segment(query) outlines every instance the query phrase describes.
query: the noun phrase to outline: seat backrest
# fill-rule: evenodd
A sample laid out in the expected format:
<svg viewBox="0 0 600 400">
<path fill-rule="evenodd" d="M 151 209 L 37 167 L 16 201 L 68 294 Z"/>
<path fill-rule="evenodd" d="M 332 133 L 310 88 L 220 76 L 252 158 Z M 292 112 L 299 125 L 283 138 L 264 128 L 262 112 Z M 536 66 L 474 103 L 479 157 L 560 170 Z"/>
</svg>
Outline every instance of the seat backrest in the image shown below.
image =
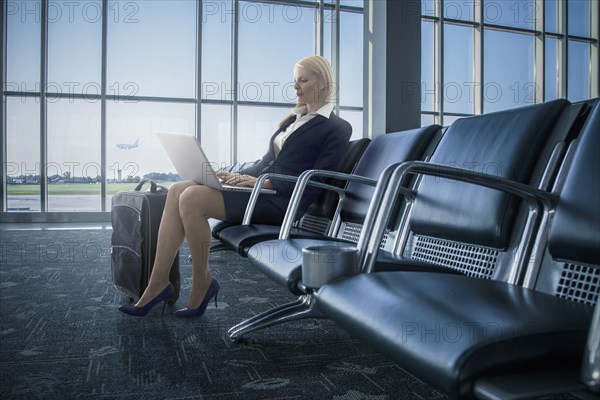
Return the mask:
<svg viewBox="0 0 600 400">
<path fill-rule="evenodd" d="M 408 227 L 410 231 L 408 242 L 401 250 L 404 257 L 454 269 L 472 276 L 502 280 L 507 280 L 518 251 L 523 229 L 527 221 L 527 215 L 517 198 L 506 193 L 476 185 L 445 179 L 427 177 L 422 179 L 418 187 L 417 198 L 411 210 Z M 481 172 L 538 187 L 546 175 L 552 175 L 558 152 L 553 151 L 564 145 L 564 141 L 573 134 L 572 129 L 583 107 L 577 106 L 574 114 L 569 102 L 562 99 L 540 104 L 456 120 L 445 133 L 431 158 L 431 163 L 461 168 L 471 171 Z"/>
<path fill-rule="evenodd" d="M 541 257 L 541 264 L 534 281 L 526 280 L 537 290 L 564 298 L 589 304 L 597 304 L 600 288 L 600 102 L 597 101 L 585 124 L 580 137 L 572 146 L 574 150 L 565 162 L 561 171 L 557 185 L 558 200 L 554 216 L 549 226 L 547 245 Z"/>
<path fill-rule="evenodd" d="M 384 134 L 374 138 L 359 161 L 354 171 L 355 175 L 371 178 L 377 180 L 381 174 L 388 166 L 406 161 L 423 160 L 426 155 L 430 154 L 441 136 L 442 128 L 438 125 L 431 125 L 421 128 Z M 333 235 L 350 241 L 357 242 L 375 189 L 371 186 L 350 182 L 347 186 L 345 195 L 339 207 L 339 229 L 332 231 Z M 382 242 L 382 248 L 386 248 L 387 237 Z"/>
<path fill-rule="evenodd" d="M 300 221 L 299 225 L 302 229 L 325 234 L 328 230 L 329 226 L 337 207 L 338 199 L 338 195 L 331 191 L 323 190 L 315 202 L 309 207 Z M 342 163 L 338 169 L 339 172 L 351 174 L 371 141 L 369 138 L 362 138 L 350 142 L 348 149 Z M 324 183 L 339 187 L 344 187 L 346 182 L 333 179 L 327 179 Z"/>
<path fill-rule="evenodd" d="M 426 127 L 381 135 L 373 139 L 356 166 L 354 174 L 375 179 L 379 178 L 380 174 L 390 165 L 412 160 L 421 160 L 425 152 L 441 129 L 440 125 L 432 125 Z M 365 217 L 375 188 L 366 185 L 350 182 L 347 187 L 347 192 L 341 206 L 341 220 L 350 222 L 362 223 Z"/>
</svg>

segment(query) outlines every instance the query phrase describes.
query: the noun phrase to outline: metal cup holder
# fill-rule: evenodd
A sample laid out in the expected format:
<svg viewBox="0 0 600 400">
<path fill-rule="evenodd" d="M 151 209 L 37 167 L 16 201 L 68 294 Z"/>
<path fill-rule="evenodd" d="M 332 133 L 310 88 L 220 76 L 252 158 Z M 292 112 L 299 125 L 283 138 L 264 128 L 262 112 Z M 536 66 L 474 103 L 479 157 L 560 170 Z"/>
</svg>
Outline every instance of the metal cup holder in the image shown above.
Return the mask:
<svg viewBox="0 0 600 400">
<path fill-rule="evenodd" d="M 338 246 L 328 245 L 326 246 L 314 246 L 302 249 L 302 284 L 309 288 L 317 289 L 325 284 L 341 277 L 358 274 L 358 261 L 357 257 L 358 253 L 356 247 L 346 246 Z"/>
</svg>

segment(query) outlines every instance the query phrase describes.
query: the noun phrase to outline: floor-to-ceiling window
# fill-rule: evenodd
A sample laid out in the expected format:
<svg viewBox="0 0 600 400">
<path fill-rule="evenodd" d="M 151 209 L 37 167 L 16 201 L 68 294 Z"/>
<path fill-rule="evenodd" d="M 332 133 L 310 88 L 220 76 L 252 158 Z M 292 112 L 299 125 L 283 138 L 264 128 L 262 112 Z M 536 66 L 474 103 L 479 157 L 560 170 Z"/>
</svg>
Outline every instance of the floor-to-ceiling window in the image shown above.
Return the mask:
<svg viewBox="0 0 600 400">
<path fill-rule="evenodd" d="M 423 0 L 422 4 L 422 124 L 441 123 L 446 125 L 463 116 L 495 111 L 565 97 L 573 102 L 598 97 L 598 2 L 594 0 Z"/>
<path fill-rule="evenodd" d="M 338 113 L 354 124 L 354 138 L 362 136 L 362 1 L 326 0 L 314 1 L 170 0 L 86 0 L 77 2 L 50 0 L 10 0 L 2 3 L 4 21 L 2 35 L 3 77 L 2 138 L 2 215 L 25 213 L 51 214 L 71 211 L 101 213 L 110 209 L 110 200 L 115 191 L 132 188 L 141 178 L 151 178 L 168 184 L 177 176 L 155 136 L 156 131 L 180 132 L 198 136 L 210 158 L 220 166 L 257 159 L 265 152 L 267 142 L 279 121 L 288 114 L 295 101 L 292 80 L 293 65 L 298 59 L 311 54 L 322 54 L 332 62 L 339 83 L 335 100 Z"/>
</svg>

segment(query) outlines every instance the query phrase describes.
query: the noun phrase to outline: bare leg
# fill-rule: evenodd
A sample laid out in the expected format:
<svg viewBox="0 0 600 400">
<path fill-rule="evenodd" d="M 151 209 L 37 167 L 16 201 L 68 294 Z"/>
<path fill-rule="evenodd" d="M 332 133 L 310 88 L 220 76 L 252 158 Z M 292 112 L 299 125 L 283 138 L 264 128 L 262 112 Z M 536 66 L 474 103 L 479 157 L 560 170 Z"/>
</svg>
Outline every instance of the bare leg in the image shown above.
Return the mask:
<svg viewBox="0 0 600 400">
<path fill-rule="evenodd" d="M 163 290 L 168 285 L 170 269 L 176 255 L 184 240 L 185 233 L 179 210 L 180 195 L 189 187 L 198 185 L 193 182 L 179 182 L 170 186 L 159 230 L 155 260 L 148 286 L 135 306 L 141 307 L 145 305 Z"/>
<path fill-rule="evenodd" d="M 220 191 L 206 186 L 197 185 L 189 187 L 181 194 L 179 204 L 179 211 L 193 262 L 192 285 L 187 305 L 188 308 L 197 308 L 204 298 L 212 279 L 208 267 L 208 259 L 211 240 L 211 230 L 207 218 L 213 218 L 225 221 L 226 217 L 223 197 Z"/>
</svg>

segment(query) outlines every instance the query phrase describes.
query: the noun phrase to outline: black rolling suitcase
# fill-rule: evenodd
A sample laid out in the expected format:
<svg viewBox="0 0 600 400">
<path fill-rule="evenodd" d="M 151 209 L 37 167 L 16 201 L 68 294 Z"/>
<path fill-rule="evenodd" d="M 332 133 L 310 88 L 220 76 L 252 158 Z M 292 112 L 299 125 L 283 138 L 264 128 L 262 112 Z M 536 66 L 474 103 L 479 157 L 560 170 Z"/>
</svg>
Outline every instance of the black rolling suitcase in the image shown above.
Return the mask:
<svg viewBox="0 0 600 400">
<path fill-rule="evenodd" d="M 148 180 L 142 180 L 133 191 L 122 191 L 115 194 L 112 199 L 111 218 L 113 231 L 111 239 L 111 264 L 113 281 L 116 288 L 129 297 L 130 301 L 137 301 L 147 286 L 154 261 L 159 227 L 165 204 L 168 189 Z M 178 299 L 180 286 L 179 271 L 179 254 L 178 252 L 171 269 L 170 280 L 175 290 L 173 296 L 169 301 L 172 305 Z M 145 183 L 150 183 L 150 191 L 140 191 Z"/>
</svg>

